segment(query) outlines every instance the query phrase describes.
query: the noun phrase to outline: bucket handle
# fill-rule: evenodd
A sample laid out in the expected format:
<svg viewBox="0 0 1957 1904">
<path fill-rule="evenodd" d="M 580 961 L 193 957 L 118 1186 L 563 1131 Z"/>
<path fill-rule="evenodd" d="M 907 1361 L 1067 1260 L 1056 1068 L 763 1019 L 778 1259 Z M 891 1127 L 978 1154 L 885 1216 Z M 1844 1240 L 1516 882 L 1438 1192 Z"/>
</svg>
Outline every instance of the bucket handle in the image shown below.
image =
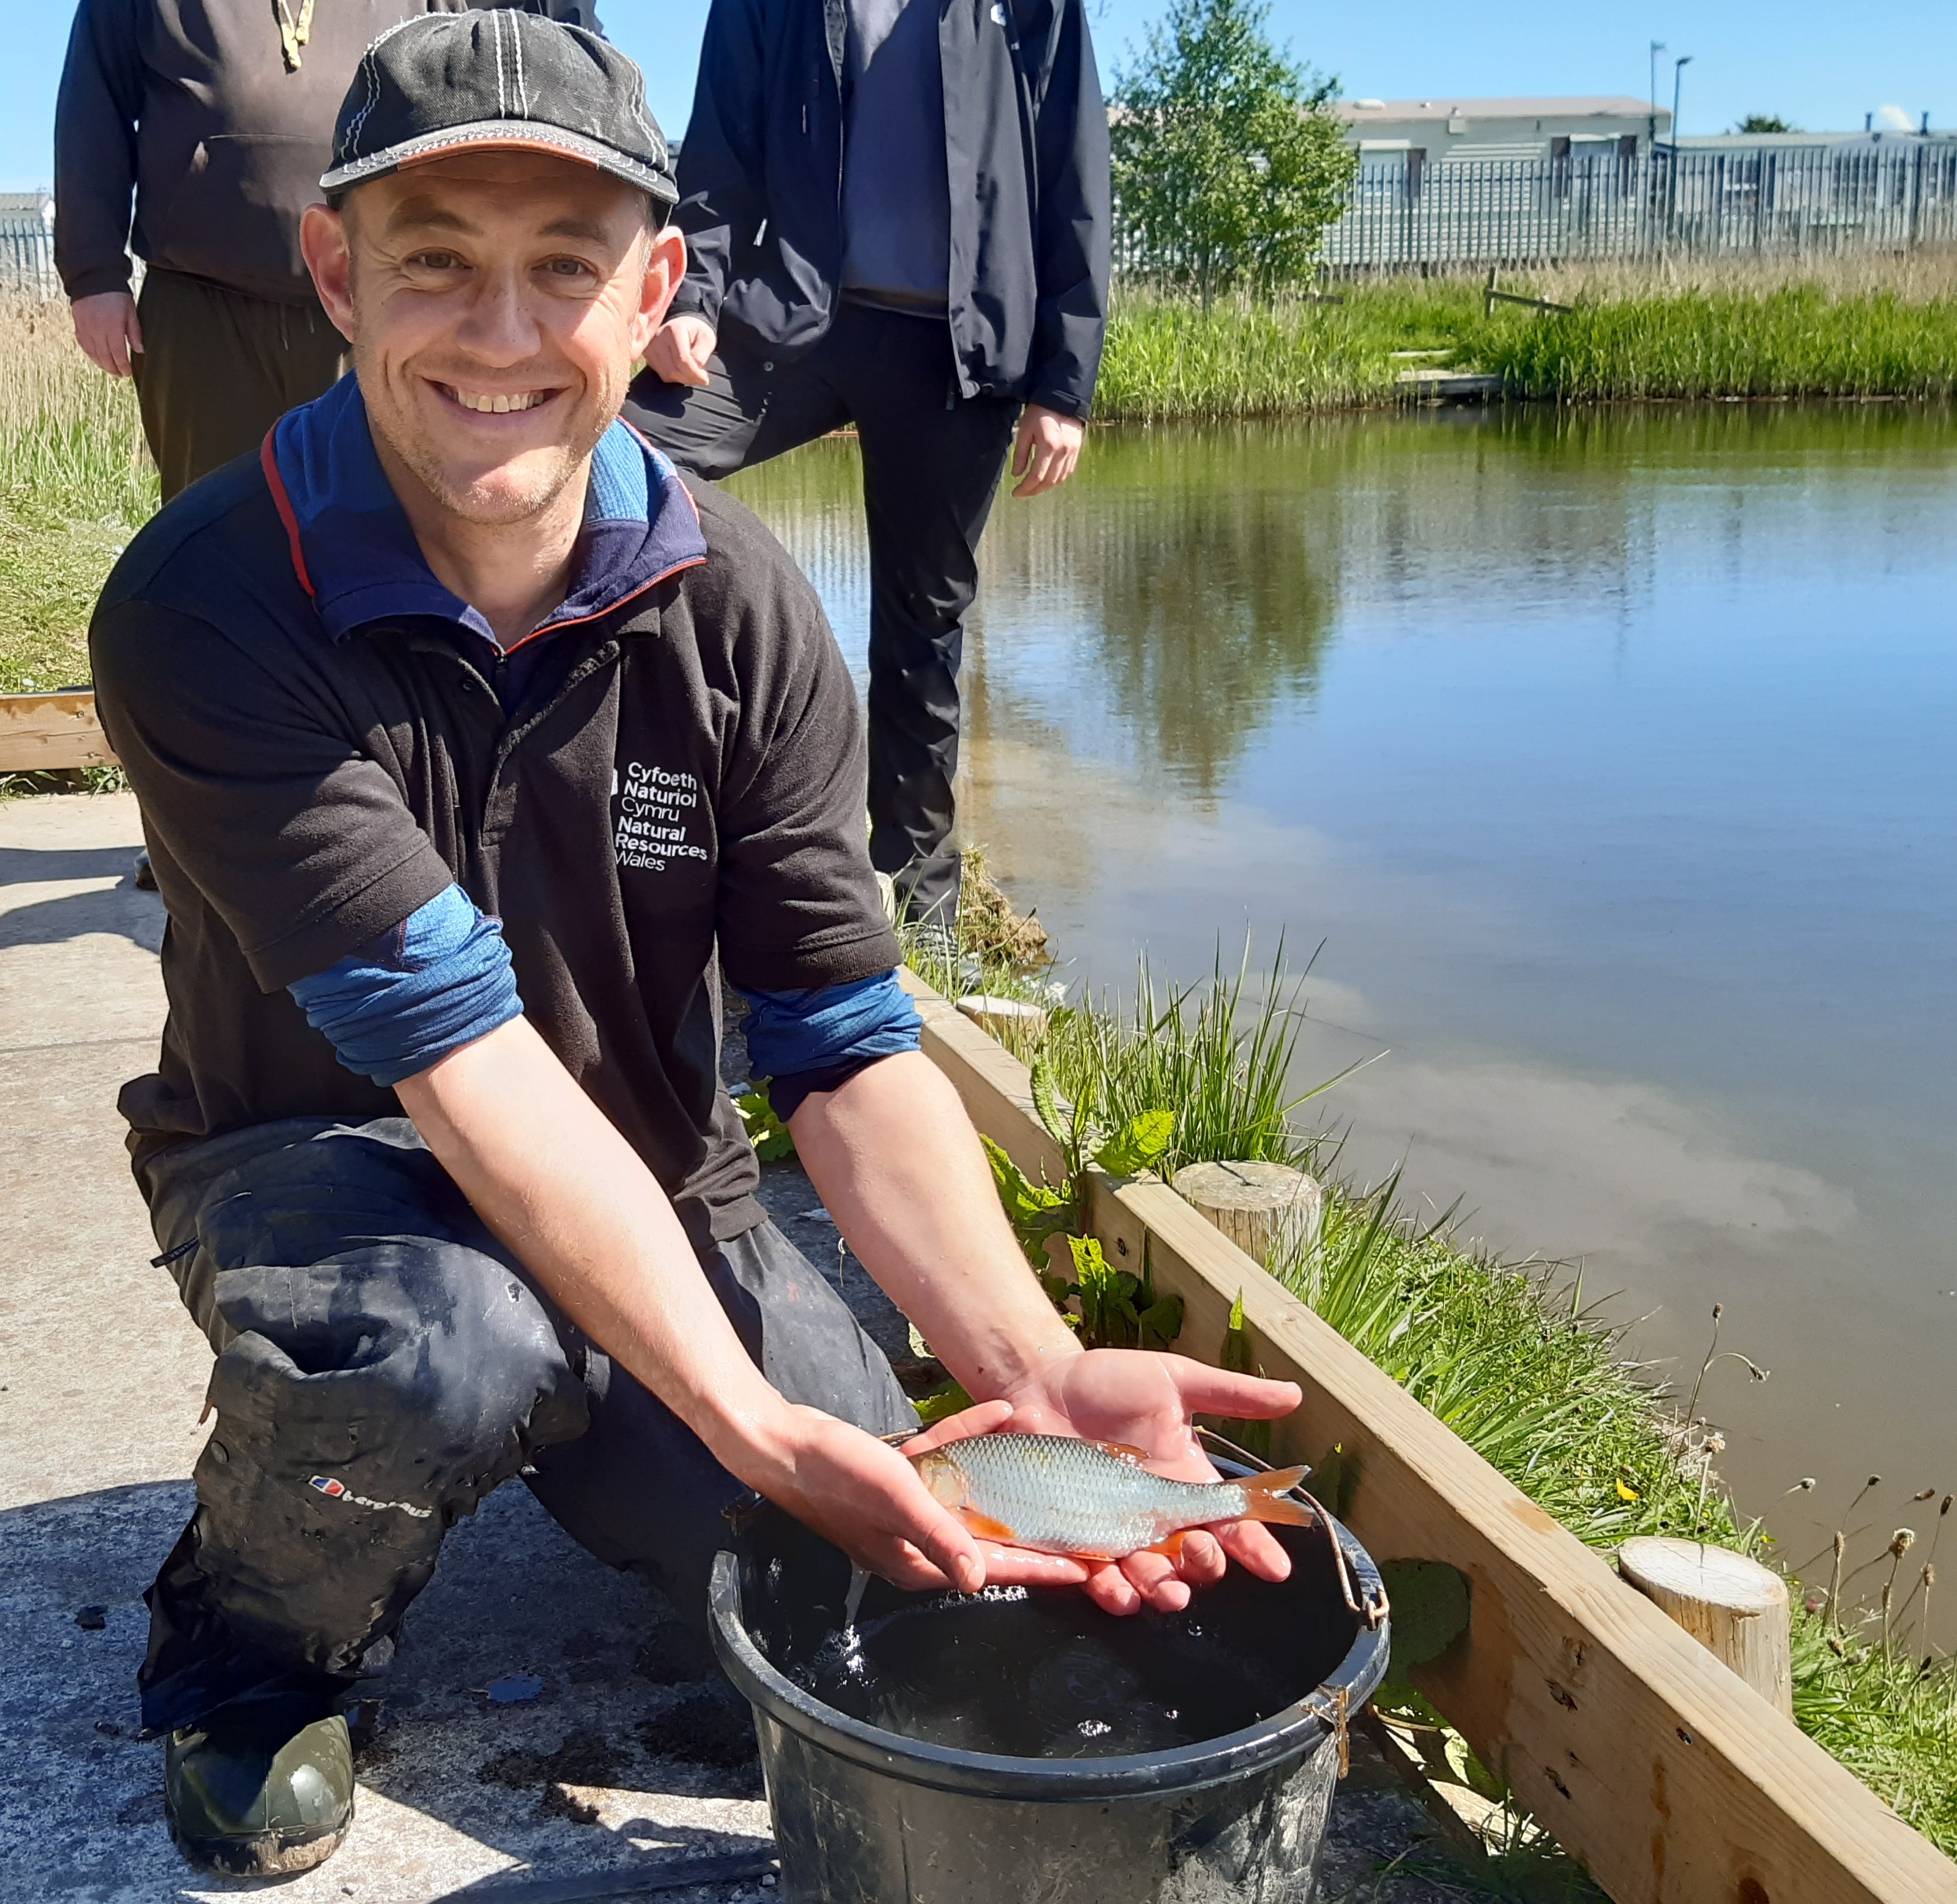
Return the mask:
<svg viewBox="0 0 1957 1904">
<path fill-rule="evenodd" d="M 1342 1596 L 1348 1610 L 1361 1619 L 1369 1631 L 1377 1631 L 1387 1617 L 1390 1603 L 1382 1582 L 1374 1594 L 1362 1596 L 1357 1589 L 1349 1563 L 1327 1510 L 1308 1490 L 1301 1485 L 1292 1490 L 1314 1511 L 1317 1523 L 1326 1533 Z M 1269 1472 L 1273 1464 L 1244 1449 L 1212 1429 L 1199 1424 L 1195 1431 L 1206 1447 L 1212 1448 L 1258 1472 Z M 1345 1722 L 1342 1693 L 1338 1723 L 1343 1762 Z"/>
</svg>

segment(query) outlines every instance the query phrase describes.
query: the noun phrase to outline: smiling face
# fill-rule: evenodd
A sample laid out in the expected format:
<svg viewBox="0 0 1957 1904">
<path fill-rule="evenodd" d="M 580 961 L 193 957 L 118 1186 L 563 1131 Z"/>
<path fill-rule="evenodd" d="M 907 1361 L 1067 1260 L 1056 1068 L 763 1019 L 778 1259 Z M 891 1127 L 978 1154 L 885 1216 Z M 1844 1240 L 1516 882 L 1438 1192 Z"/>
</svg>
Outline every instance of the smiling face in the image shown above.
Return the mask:
<svg viewBox="0 0 1957 1904">
<path fill-rule="evenodd" d="M 647 345 L 684 268 L 684 245 L 676 230 L 650 231 L 645 195 L 621 180 L 569 160 L 527 152 L 482 150 L 416 166 L 356 187 L 339 211 L 318 205 L 305 213 L 301 243 L 328 315 L 348 338 L 371 431 L 397 490 L 405 473 L 443 514 L 484 527 L 507 527 L 541 517 L 575 483 L 578 504 L 592 449 L 619 412 L 633 366 Z"/>
</svg>

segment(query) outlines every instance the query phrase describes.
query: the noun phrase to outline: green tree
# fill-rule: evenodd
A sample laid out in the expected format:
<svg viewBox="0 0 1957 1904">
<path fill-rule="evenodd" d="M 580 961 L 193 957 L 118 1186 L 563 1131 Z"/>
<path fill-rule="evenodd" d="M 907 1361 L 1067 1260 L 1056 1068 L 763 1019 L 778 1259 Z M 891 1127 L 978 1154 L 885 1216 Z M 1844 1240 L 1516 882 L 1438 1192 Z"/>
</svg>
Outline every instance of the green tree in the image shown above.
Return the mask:
<svg viewBox="0 0 1957 1904">
<path fill-rule="evenodd" d="M 1207 308 L 1216 291 L 1242 284 L 1266 291 L 1302 280 L 1315 264 L 1324 229 L 1340 215 L 1358 160 L 1329 107 L 1337 84 L 1297 65 L 1273 46 L 1264 30 L 1269 8 L 1259 0 L 1175 0 L 1165 22 L 1151 29 L 1140 58 L 1117 77 L 1111 128 L 1115 195 L 1130 263 L 1169 280 L 1195 287 Z"/>
<path fill-rule="evenodd" d="M 1794 133 L 1801 129 L 1780 115 L 1769 113 L 1750 113 L 1744 116 L 1734 129 L 1739 133 L 1766 134 Z"/>
</svg>

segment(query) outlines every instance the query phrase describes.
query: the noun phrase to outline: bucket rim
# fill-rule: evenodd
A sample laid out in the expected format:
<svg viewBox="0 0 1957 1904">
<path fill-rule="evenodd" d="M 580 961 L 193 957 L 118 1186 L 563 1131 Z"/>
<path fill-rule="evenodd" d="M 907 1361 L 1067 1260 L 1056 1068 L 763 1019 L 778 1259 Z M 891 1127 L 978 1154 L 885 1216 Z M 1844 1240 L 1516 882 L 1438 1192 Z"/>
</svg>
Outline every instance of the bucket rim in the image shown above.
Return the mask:
<svg viewBox="0 0 1957 1904">
<path fill-rule="evenodd" d="M 1322 1701 L 1343 1698 L 1348 1713 L 1362 1705 L 1385 1675 L 1390 1644 L 1390 1623 L 1370 1629 L 1361 1621 L 1351 1646 L 1333 1672 L 1292 1705 L 1237 1732 L 1159 1752 L 1064 1759 L 983 1753 L 931 1744 L 853 1719 L 799 1688 L 760 1653 L 741 1615 L 738 1555 L 726 1548 L 715 1555 L 709 1589 L 712 1641 L 723 1666 L 749 1702 L 798 1736 L 868 1769 L 918 1785 L 963 1795 L 1068 1803 L 1200 1790 L 1289 1757 L 1310 1753 L 1339 1730 Z M 1342 1523 L 1326 1514 L 1364 1599 L 1381 1591 L 1380 1573 L 1371 1557 Z"/>
</svg>

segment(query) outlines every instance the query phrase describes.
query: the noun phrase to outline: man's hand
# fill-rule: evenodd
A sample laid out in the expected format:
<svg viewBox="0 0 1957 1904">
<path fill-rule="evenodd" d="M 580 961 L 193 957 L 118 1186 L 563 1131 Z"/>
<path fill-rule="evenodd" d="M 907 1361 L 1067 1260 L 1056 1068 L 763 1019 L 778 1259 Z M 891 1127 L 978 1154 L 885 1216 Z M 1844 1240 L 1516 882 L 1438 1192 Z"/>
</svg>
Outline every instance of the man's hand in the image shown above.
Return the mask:
<svg viewBox="0 0 1957 1904">
<path fill-rule="evenodd" d="M 1037 1371 L 1004 1396 L 947 1419 L 904 1447 L 906 1456 L 975 1434 L 998 1431 L 1069 1434 L 1129 1444 L 1143 1450 L 1149 1469 L 1171 1478 L 1206 1483 L 1219 1478 L 1192 1431 L 1191 1416 L 1200 1412 L 1236 1419 L 1273 1419 L 1290 1412 L 1301 1400 L 1297 1386 L 1212 1369 L 1181 1356 L 1105 1349 L 1086 1352 Z M 1220 1580 L 1231 1558 L 1266 1580 L 1282 1580 L 1289 1574 L 1289 1558 L 1267 1529 L 1254 1522 L 1241 1521 L 1188 1532 L 1177 1558 L 1143 1551 L 1114 1563 L 1089 1562 L 1083 1570 L 1087 1592 L 1105 1611 L 1132 1615 L 1145 1604 L 1165 1612 L 1187 1605 L 1193 1587 Z M 1043 1564 L 1051 1558 L 981 1542 L 988 1582 L 1060 1582 Z"/>
<path fill-rule="evenodd" d="M 101 369 L 118 378 L 131 375 L 131 356 L 144 349 L 134 299 L 128 293 L 106 293 L 77 298 L 71 306 L 71 314 L 77 341 L 85 354 Z"/>
<path fill-rule="evenodd" d="M 1035 403 L 1026 406 L 1019 424 L 1010 473 L 1019 482 L 1012 492 L 1016 498 L 1030 498 L 1058 487 L 1070 478 L 1077 463 L 1084 436 L 1084 424 L 1080 419 Z"/>
<path fill-rule="evenodd" d="M 684 315 L 669 319 L 656 334 L 645 354 L 647 367 L 661 380 L 670 384 L 704 387 L 709 382 L 707 365 L 716 346 L 716 329 L 697 316 Z"/>
</svg>

